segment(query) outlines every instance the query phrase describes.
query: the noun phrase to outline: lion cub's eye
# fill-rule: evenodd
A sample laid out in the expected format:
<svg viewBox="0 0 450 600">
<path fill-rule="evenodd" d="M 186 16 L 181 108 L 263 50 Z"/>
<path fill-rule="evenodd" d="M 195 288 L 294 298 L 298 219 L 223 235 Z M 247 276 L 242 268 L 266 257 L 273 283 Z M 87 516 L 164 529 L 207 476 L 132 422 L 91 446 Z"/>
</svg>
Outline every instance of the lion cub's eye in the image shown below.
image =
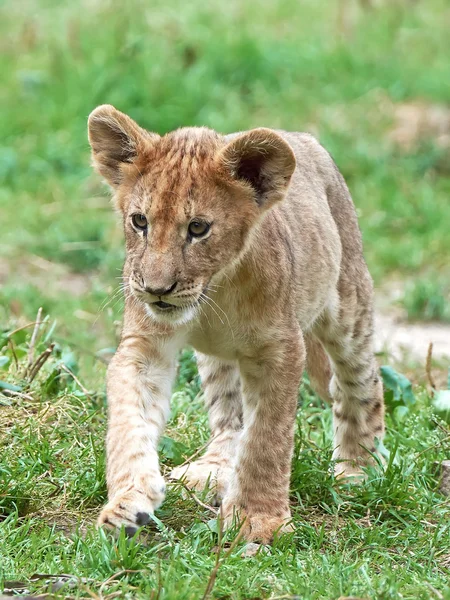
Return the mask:
<svg viewBox="0 0 450 600">
<path fill-rule="evenodd" d="M 209 230 L 210 226 L 207 222 L 198 220 L 194 220 L 190 222 L 188 229 L 189 234 L 195 237 L 200 237 L 205 235 Z"/>
<path fill-rule="evenodd" d="M 138 229 L 143 231 L 147 228 L 148 224 L 148 222 L 146 218 L 143 214 L 138 214 L 138 213 L 132 215 L 132 222 L 134 226 Z"/>
</svg>

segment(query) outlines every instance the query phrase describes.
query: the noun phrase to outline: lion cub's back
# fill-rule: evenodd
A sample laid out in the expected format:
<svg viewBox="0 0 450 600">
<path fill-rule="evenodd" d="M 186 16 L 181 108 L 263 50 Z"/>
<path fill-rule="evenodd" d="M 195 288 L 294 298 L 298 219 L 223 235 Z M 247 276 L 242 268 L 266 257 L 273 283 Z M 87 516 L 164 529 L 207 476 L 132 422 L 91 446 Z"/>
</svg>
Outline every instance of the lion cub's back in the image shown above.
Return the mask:
<svg viewBox="0 0 450 600">
<path fill-rule="evenodd" d="M 328 303 L 333 304 L 336 300 L 338 287 L 354 279 L 369 278 L 362 252 L 362 242 L 354 204 L 344 180 L 330 155 L 313 136 L 306 133 L 298 133 L 277 131 L 290 145 L 296 157 L 297 164 L 286 199 L 276 207 L 289 227 L 291 239 L 296 252 L 298 305 L 301 314 L 303 306 L 308 306 L 305 315 L 299 314 L 300 322 L 305 323 L 313 314 L 317 316 Z"/>
<path fill-rule="evenodd" d="M 311 134 L 294 132 L 276 131 L 291 145 L 297 160 L 297 167 L 292 180 L 287 200 L 290 205 L 294 204 L 298 210 L 306 209 L 312 202 L 311 211 L 325 218 L 325 213 L 329 212 L 336 225 L 342 247 L 342 258 L 344 263 L 353 262 L 356 256 L 362 258 L 362 240 L 354 204 L 344 179 L 328 151 Z"/>
</svg>

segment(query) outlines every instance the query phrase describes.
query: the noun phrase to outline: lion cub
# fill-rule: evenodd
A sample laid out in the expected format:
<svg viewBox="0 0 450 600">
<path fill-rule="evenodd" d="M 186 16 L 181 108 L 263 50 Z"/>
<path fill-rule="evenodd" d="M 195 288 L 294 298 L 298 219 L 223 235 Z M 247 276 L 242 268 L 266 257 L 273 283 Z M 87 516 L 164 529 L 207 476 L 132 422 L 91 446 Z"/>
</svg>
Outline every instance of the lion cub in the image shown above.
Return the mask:
<svg viewBox="0 0 450 600">
<path fill-rule="evenodd" d="M 305 367 L 322 398 L 333 398 L 336 475 L 356 475 L 375 451 L 375 438 L 383 437 L 383 393 L 373 352 L 373 285 L 364 260 L 355 209 L 344 181 L 329 155 L 311 135 L 262 128 L 225 136 L 206 128 L 183 128 L 161 137 L 144 129 L 110 105 L 97 107 L 89 117 L 89 134 L 94 166 L 114 190 L 116 204 L 122 215 L 126 242 L 126 259 L 123 272 L 126 285 L 125 315 L 121 342 L 108 370 L 109 427 L 107 437 L 107 477 L 109 501 L 100 514 L 99 523 L 114 527 L 124 526 L 132 534 L 164 500 L 165 486 L 157 456 L 158 441 L 167 419 L 178 350 L 188 343 L 195 348 L 211 429 L 211 441 L 204 457 L 170 473 L 173 479 L 184 478 L 188 486 L 202 490 L 210 480 L 221 500 L 227 525 L 238 514 L 247 539 L 269 542 L 275 532 L 290 529 L 289 486 L 299 383 Z"/>
</svg>

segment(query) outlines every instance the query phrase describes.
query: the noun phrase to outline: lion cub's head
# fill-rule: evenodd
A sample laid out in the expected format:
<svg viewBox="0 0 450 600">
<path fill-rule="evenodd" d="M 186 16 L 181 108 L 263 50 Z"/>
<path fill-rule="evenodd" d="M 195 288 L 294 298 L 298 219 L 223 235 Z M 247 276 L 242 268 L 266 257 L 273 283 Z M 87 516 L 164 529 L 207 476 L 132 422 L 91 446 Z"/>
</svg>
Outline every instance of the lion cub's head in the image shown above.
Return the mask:
<svg viewBox="0 0 450 600">
<path fill-rule="evenodd" d="M 273 131 L 261 128 L 237 135 L 230 141 L 213 131 L 205 128 L 186 128 L 177 130 L 162 137 L 142 129 L 130 118 L 109 105 L 102 105 L 91 113 L 88 126 L 94 166 L 115 191 L 116 202 L 123 216 L 127 253 L 125 272 L 129 279 L 129 286 L 134 296 L 147 305 L 149 314 L 159 321 L 186 322 L 192 318 L 213 277 L 242 256 L 250 233 L 265 211 L 283 198 L 295 167 L 295 158 L 289 145 Z"/>
</svg>

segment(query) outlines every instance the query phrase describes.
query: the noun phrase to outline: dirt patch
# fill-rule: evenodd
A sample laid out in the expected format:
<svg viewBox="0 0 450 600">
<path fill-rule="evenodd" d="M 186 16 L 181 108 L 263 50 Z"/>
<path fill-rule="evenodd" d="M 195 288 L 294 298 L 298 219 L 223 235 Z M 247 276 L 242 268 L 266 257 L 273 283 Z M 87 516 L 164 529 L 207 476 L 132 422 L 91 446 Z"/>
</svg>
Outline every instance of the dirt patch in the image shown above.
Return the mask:
<svg viewBox="0 0 450 600">
<path fill-rule="evenodd" d="M 376 313 L 376 350 L 387 354 L 397 360 L 411 359 L 419 361 L 425 365 L 429 344 L 433 343 L 433 358 L 438 359 L 450 358 L 450 325 L 435 323 L 409 323 L 399 321 L 395 314 Z"/>
<path fill-rule="evenodd" d="M 91 281 L 96 277 L 95 273 L 80 274 L 72 272 L 68 267 L 60 263 L 51 262 L 37 255 L 28 255 L 18 260 L 10 260 L 0 263 L 0 285 L 6 285 L 12 280 L 19 281 L 36 288 L 46 296 L 52 298 L 64 294 L 74 297 L 80 297 L 86 295 L 91 288 Z"/>
<path fill-rule="evenodd" d="M 403 103 L 392 106 L 393 127 L 388 133 L 388 139 L 392 142 L 406 151 L 411 151 L 423 141 L 432 140 L 438 147 L 445 148 L 450 148 L 450 108 L 439 104 L 431 104 L 420 101 Z"/>
<path fill-rule="evenodd" d="M 433 359 L 444 363 L 450 359 L 450 324 L 438 322 L 408 322 L 406 311 L 401 305 L 401 301 L 404 295 L 405 281 L 393 280 L 375 291 L 375 330 L 376 334 L 375 343 L 376 351 L 386 355 L 401 363 L 411 362 L 425 366 L 429 345 L 433 343 Z"/>
</svg>

